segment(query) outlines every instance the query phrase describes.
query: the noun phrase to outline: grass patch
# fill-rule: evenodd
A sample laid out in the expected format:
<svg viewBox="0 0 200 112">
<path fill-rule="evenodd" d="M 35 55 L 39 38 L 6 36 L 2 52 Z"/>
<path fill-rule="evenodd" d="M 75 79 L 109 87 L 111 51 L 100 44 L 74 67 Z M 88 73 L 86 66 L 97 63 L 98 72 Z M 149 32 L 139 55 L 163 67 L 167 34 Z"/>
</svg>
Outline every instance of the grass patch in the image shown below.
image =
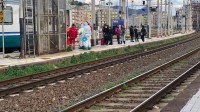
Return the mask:
<svg viewBox="0 0 200 112">
<path fill-rule="evenodd" d="M 139 44 L 135 46 L 129 46 L 124 48 L 107 50 L 107 51 L 98 52 L 94 52 L 92 51 L 88 53 L 87 52 L 81 53 L 82 54 L 76 56 L 72 56 L 71 58 L 66 59 L 63 61 L 53 64 L 48 64 L 32 65 L 28 65 L 22 68 L 18 67 L 19 66 L 8 67 L 4 73 L 0 73 L 0 81 L 14 78 L 28 75 L 46 71 L 69 66 L 86 62 L 96 60 L 114 56 L 122 54 L 136 51 L 141 50 L 143 50 L 147 48 L 155 47 L 160 45 L 177 41 L 183 40 L 187 38 L 187 36 L 180 36 L 182 37 L 173 38 L 165 40 L 149 43 L 143 44 Z M 114 85 L 112 84 L 108 87 L 112 87 Z M 131 76 L 124 80 L 126 80 L 129 78 L 130 80 Z M 69 49 L 68 49 L 69 51 L 71 50 Z"/>
<path fill-rule="evenodd" d="M 133 87 L 138 88 L 142 86 L 138 83 L 134 83 L 133 86 Z"/>
<path fill-rule="evenodd" d="M 93 105 L 89 108 L 95 110 L 99 110 L 103 108 L 104 108 L 104 106 L 98 105 Z"/>
</svg>

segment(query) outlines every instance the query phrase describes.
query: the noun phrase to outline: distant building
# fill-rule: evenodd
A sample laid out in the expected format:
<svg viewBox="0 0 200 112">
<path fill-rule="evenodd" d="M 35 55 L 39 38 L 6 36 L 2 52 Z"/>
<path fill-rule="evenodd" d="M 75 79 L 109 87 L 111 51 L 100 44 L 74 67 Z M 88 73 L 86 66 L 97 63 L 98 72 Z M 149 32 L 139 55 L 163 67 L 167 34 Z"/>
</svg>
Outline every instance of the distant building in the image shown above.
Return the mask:
<svg viewBox="0 0 200 112">
<path fill-rule="evenodd" d="M 97 22 L 95 23 L 99 24 L 97 25 L 101 27 L 105 24 L 109 24 L 109 18 L 108 14 L 109 16 L 109 11 L 108 7 L 102 7 L 104 8 L 99 8 L 96 13 L 97 18 L 96 16 L 97 19 L 96 20 Z M 110 21 L 112 26 L 112 21 L 116 19 L 118 19 L 118 9 L 116 9 L 110 8 L 110 16 L 111 14 L 110 18 L 111 20 Z"/>
<path fill-rule="evenodd" d="M 197 0 L 192 0 L 192 10 L 193 8 L 192 12 L 192 16 L 193 28 L 197 30 L 200 30 L 200 2 L 196 1 Z"/>
<path fill-rule="evenodd" d="M 91 7 L 90 7 L 87 5 L 82 5 L 84 6 L 81 6 L 77 7 L 79 6 L 74 6 L 74 8 L 72 10 L 72 23 L 74 23 L 78 26 L 80 26 L 80 24 L 86 22 L 86 21 L 91 22 L 92 17 L 91 14 L 92 16 L 91 11 Z"/>
<path fill-rule="evenodd" d="M 141 14 L 135 14 L 133 15 L 129 15 L 129 25 L 127 26 L 132 26 L 130 25 L 137 26 L 139 28 L 141 28 L 142 25 L 146 26 L 147 24 L 147 17 L 145 15 Z"/>
</svg>

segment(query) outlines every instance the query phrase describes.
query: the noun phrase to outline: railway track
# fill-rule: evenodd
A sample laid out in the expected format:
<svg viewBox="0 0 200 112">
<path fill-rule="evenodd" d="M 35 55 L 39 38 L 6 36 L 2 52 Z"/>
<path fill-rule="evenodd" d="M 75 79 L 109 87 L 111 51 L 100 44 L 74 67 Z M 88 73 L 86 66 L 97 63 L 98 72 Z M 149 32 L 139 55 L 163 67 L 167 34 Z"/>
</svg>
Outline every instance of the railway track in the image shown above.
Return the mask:
<svg viewBox="0 0 200 112">
<path fill-rule="evenodd" d="M 144 111 L 148 108 L 150 108 L 164 96 L 169 92 L 171 91 L 189 76 L 200 68 L 200 48 L 198 48 L 194 50 L 175 59 L 140 75 L 130 80 L 120 84 L 110 89 L 98 94 L 78 103 L 63 110 L 62 112 L 74 112 L 78 111 L 85 112 L 140 112 Z"/>
<path fill-rule="evenodd" d="M 0 97 L 2 97 L 11 94 L 17 93 L 24 90 L 30 89 L 37 86 L 41 86 L 46 84 L 51 83 L 68 78 L 70 78 L 76 76 L 80 74 L 85 73 L 109 66 L 115 65 L 115 64 L 119 63 L 133 59 L 146 55 L 152 54 L 159 51 L 164 50 L 171 48 L 175 46 L 181 45 L 188 42 L 192 41 L 198 38 L 199 34 L 192 34 L 191 37 L 194 36 L 196 37 L 189 39 L 176 43 L 166 44 L 159 47 L 156 47 L 145 50 L 137 51 L 139 52 L 134 52 L 107 58 L 93 61 L 85 63 L 72 66 L 54 70 L 40 73 L 18 78 L 0 82 Z M 80 68 L 81 66 L 81 70 Z"/>
</svg>

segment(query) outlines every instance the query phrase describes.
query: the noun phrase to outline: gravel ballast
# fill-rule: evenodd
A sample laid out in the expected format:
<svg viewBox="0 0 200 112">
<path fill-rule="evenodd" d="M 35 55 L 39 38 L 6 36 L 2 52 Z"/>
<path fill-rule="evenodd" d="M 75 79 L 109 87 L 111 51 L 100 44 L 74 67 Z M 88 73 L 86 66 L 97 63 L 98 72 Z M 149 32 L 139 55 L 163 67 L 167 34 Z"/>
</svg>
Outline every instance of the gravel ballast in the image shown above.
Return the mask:
<svg viewBox="0 0 200 112">
<path fill-rule="evenodd" d="M 32 112 L 57 111 L 65 107 L 75 103 L 84 99 L 99 92 L 103 87 L 111 85 L 110 82 L 120 82 L 122 79 L 133 76 L 151 69 L 166 62 L 186 53 L 199 46 L 200 46 L 200 39 L 188 43 L 163 51 L 147 56 L 136 59 L 129 61 L 123 63 L 99 70 L 94 71 L 88 74 L 84 74 L 80 76 L 65 80 L 65 81 L 47 85 L 43 89 L 36 88 L 32 91 L 28 92 L 19 93 L 19 96 L 10 97 L 6 97 L 4 100 L 0 100 L 0 111 L 28 112 Z"/>
</svg>

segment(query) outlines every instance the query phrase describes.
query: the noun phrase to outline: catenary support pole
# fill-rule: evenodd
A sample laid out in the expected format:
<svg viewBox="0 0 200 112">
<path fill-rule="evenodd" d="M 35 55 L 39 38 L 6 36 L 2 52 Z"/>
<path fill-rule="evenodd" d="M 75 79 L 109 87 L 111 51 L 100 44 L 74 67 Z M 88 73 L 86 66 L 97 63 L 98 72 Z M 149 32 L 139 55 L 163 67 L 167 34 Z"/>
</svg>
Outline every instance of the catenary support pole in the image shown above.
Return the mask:
<svg viewBox="0 0 200 112">
<path fill-rule="evenodd" d="M 163 15 L 162 11 L 163 13 L 162 9 L 163 5 L 162 6 L 163 0 L 161 0 L 161 1 L 160 5 L 161 3 L 160 8 L 160 23 L 161 21 L 160 25 L 161 23 L 160 30 L 160 35 L 162 38 L 163 32 Z"/>
<path fill-rule="evenodd" d="M 126 23 L 127 19 L 126 21 L 126 0 L 122 0 L 122 17 L 124 20 L 124 24 L 125 28 L 127 28 Z"/>
<path fill-rule="evenodd" d="M 198 10 L 196 11 L 197 19 L 197 31 L 199 31 L 200 29 L 199 16 Z"/>
<path fill-rule="evenodd" d="M 161 27 L 160 22 L 160 2 L 161 1 L 157 0 L 157 15 L 158 23 L 157 27 L 158 25 L 157 32 L 157 36 L 159 39 L 160 35 L 160 25 Z"/>
<path fill-rule="evenodd" d="M 92 6 L 91 10 L 92 14 L 92 38 L 94 42 L 94 47 L 96 44 L 96 39 L 94 26 L 95 20 L 95 10 L 96 12 L 95 7 L 95 0 L 91 0 Z"/>
<path fill-rule="evenodd" d="M 148 38 L 151 38 L 151 13 L 150 12 L 151 0 L 147 0 L 147 28 L 148 34 Z"/>
<path fill-rule="evenodd" d="M 165 37 L 167 34 L 167 0 L 165 0 L 165 23 L 164 21 L 165 27 Z"/>
<path fill-rule="evenodd" d="M 20 1 L 19 11 L 20 9 L 19 14 L 20 29 L 20 51 L 21 49 L 20 56 L 21 58 L 25 58 L 24 44 L 24 19 L 23 15 L 24 17 L 23 12 L 24 5 L 23 2 L 25 1 L 21 0 Z"/>
<path fill-rule="evenodd" d="M 126 13 L 127 26 L 128 29 L 129 26 L 129 9 L 128 4 L 128 0 L 127 0 Z"/>
<path fill-rule="evenodd" d="M 111 18 L 110 7 L 111 3 L 110 0 L 109 0 L 108 5 L 109 3 L 109 7 L 108 12 L 109 10 L 108 14 L 108 18 L 109 20 L 108 21 L 108 25 L 111 26 Z"/>
<path fill-rule="evenodd" d="M 4 38 L 4 15 L 5 17 L 4 12 L 4 1 L 2 0 L 0 1 L 1 3 L 1 8 L 3 17 L 2 24 L 2 49 L 3 57 L 4 59 L 5 51 Z"/>
<path fill-rule="evenodd" d="M 168 33 L 169 36 L 170 34 L 170 29 L 171 31 L 170 27 L 171 23 L 170 25 L 171 21 L 170 18 L 171 20 L 171 0 L 168 0 L 168 17 L 167 22 L 168 20 L 167 24 L 168 28 L 167 27 Z"/>
<path fill-rule="evenodd" d="M 5 54 L 5 50 L 4 37 L 4 18 L 3 16 L 2 27 L 2 47 L 3 57 L 3 59 Z M 2 11 L 4 17 L 5 15 L 4 14 L 4 10 L 2 6 Z M 3 3 L 3 2 L 2 1 L 2 3 Z"/>
</svg>

